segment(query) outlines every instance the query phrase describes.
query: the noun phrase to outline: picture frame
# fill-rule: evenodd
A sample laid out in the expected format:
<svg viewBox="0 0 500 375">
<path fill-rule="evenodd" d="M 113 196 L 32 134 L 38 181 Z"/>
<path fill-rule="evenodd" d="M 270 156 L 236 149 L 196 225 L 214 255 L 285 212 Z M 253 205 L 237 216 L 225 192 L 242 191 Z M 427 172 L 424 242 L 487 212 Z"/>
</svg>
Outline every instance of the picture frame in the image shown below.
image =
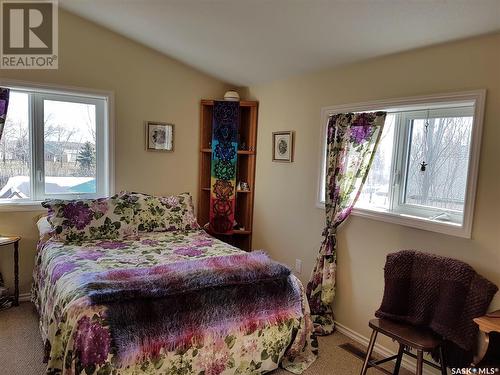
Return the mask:
<svg viewBox="0 0 500 375">
<path fill-rule="evenodd" d="M 174 124 L 162 122 L 152 121 L 145 121 L 145 130 L 146 150 L 149 151 L 174 152 Z"/>
<path fill-rule="evenodd" d="M 273 145 L 272 150 L 272 162 L 280 162 L 289 163 L 293 162 L 294 152 L 294 131 L 281 131 L 277 132 L 272 132 L 272 141 Z"/>
</svg>

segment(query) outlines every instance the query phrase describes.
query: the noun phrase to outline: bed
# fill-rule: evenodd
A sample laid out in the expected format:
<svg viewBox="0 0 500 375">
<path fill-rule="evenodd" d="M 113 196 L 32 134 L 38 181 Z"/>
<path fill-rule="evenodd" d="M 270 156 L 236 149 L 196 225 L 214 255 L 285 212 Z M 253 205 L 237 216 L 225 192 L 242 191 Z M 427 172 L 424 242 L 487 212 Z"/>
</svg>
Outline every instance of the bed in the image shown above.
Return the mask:
<svg viewBox="0 0 500 375">
<path fill-rule="evenodd" d="M 158 230 L 158 222 L 171 214 L 168 207 L 179 207 L 179 197 L 170 199 L 169 203 L 163 198 L 153 204 L 126 197 L 133 205 L 123 206 L 123 196 L 113 201 L 87 201 L 76 210 L 60 201 L 49 205 L 49 219 L 42 217 L 38 223 L 40 238 L 33 278 L 32 297 L 40 316 L 40 330 L 44 343 L 48 374 L 190 374 L 203 375 L 264 373 L 275 369 L 280 365 L 288 371 L 300 374 L 315 360 L 318 349 L 302 284 L 282 266 L 268 260 L 267 256 L 261 252 L 246 253 L 212 237 L 193 223 L 189 196 L 187 209 L 177 210 L 166 226 L 169 230 Z M 126 210 L 134 218 L 141 217 L 141 210 L 149 212 L 146 220 L 143 215 L 137 232 L 123 236 L 117 232 L 118 223 L 105 217 L 110 208 L 121 217 L 117 220 L 138 226 L 136 219 L 127 220 Z M 107 225 L 104 238 L 101 230 L 88 229 L 89 224 L 100 209 L 99 220 Z M 255 267 L 262 267 L 267 273 L 257 281 L 253 281 Z M 152 220 L 151 215 L 159 205 L 167 209 Z M 79 227 L 63 240 L 65 227 Z M 81 214 L 81 207 L 91 207 L 89 216 Z M 242 265 L 248 265 L 247 273 L 237 271 Z M 130 231 L 124 223 L 119 230 Z M 192 223 L 184 226 L 187 215 Z M 288 288 L 287 296 L 282 293 L 283 288 Z"/>
</svg>

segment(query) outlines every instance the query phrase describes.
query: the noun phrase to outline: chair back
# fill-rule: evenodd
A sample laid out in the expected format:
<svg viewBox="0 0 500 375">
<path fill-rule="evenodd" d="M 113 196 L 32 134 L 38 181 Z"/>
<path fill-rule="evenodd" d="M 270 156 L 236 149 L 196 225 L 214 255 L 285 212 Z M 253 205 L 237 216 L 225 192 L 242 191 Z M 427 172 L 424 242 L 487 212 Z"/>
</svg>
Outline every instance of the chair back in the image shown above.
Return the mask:
<svg viewBox="0 0 500 375">
<path fill-rule="evenodd" d="M 413 250 L 405 250 L 388 254 L 384 271 L 385 284 L 383 300 L 375 315 L 380 318 L 390 319 L 416 326 L 428 328 L 467 351 L 474 345 L 477 325 L 473 322 L 473 318 L 484 315 L 494 295 L 498 289 L 497 286 L 475 272 L 471 266 L 461 261 Z"/>
</svg>

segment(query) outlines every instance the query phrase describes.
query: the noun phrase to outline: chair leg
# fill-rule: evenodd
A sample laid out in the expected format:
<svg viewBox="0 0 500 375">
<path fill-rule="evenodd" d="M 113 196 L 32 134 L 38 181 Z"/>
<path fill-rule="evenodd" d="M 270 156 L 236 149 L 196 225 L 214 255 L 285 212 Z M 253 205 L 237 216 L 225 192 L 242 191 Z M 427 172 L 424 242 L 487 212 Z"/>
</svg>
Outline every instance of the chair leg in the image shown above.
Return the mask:
<svg viewBox="0 0 500 375">
<path fill-rule="evenodd" d="M 399 344 L 399 349 L 395 365 L 393 375 L 398 375 L 400 370 L 401 363 L 404 352 L 404 346 L 401 344 Z"/>
<path fill-rule="evenodd" d="M 422 375 L 423 367 L 423 351 L 421 350 L 417 350 L 417 358 L 416 371 L 416 375 Z"/>
<path fill-rule="evenodd" d="M 370 358 L 373 351 L 374 346 L 378 332 L 375 330 L 373 330 L 371 336 L 369 344 L 367 349 L 367 353 L 365 359 L 361 372 L 361 375 L 365 375 L 367 371 Z"/>
<path fill-rule="evenodd" d="M 447 367 L 444 354 L 443 346 L 441 345 L 439 348 L 439 352 L 441 368 L 441 374 L 443 375 L 447 375 Z"/>
</svg>

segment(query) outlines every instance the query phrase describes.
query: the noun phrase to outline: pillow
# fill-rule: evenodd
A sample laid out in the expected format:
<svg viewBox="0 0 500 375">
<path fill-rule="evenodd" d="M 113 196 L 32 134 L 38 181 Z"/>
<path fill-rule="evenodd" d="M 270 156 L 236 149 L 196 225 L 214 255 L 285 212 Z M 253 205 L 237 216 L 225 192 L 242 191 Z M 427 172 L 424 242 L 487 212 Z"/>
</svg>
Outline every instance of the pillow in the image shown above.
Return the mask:
<svg viewBox="0 0 500 375">
<path fill-rule="evenodd" d="M 127 201 L 130 206 L 134 206 L 136 223 L 140 232 L 184 231 L 198 229 L 200 228 L 196 220 L 194 213 L 194 209 L 191 195 L 188 193 L 163 197 L 150 195 L 141 193 L 121 192 L 120 198 Z"/>
<path fill-rule="evenodd" d="M 48 209 L 48 214 L 47 219 L 51 226 L 53 231 L 54 238 L 67 243 L 76 243 L 84 241 L 102 239 L 124 239 L 137 236 L 137 226 L 134 220 L 134 207 L 116 195 L 108 198 L 76 200 L 51 200 L 43 202 L 42 206 Z"/>
<path fill-rule="evenodd" d="M 52 230 L 52 228 L 48 220 L 47 214 L 44 214 L 39 216 L 38 220 L 36 221 L 36 225 L 38 229 L 40 238 L 44 237 L 44 236 L 49 234 Z"/>
</svg>

